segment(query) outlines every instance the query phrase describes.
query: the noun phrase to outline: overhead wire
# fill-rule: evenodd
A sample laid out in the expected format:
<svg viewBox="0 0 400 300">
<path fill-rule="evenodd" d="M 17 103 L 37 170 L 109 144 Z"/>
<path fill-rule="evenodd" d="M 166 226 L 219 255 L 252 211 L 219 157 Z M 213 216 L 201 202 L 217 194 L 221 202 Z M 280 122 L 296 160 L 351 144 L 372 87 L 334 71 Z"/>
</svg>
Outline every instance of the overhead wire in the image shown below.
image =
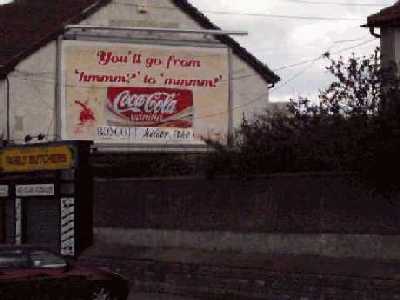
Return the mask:
<svg viewBox="0 0 400 300">
<path fill-rule="evenodd" d="M 222 11 L 202 10 L 203 12 L 215 14 L 220 14 L 231 15 L 229 14 L 238 15 L 261 16 L 279 17 L 286 18 L 295 18 L 315 20 L 347 20 L 345 21 L 354 20 L 360 20 L 356 18 L 345 18 L 323 17 L 314 17 L 296 16 L 276 15 L 272 14 L 254 13 L 230 12 Z M 312 59 L 299 62 L 292 65 L 280 67 L 272 70 L 277 71 L 298 66 L 311 62 L 315 59 L 313 57 Z M 161 6 L 149 5 L 147 6 L 153 8 L 166 9 L 177 10 L 178 8 L 174 6 Z M 125 5 L 129 6 L 140 7 L 139 4 L 123 2 L 118 1 L 113 4 L 118 5 L 118 4 Z M 244 74 L 232 79 L 241 79 L 250 77 L 258 75 L 256 74 Z M 286 0 L 289 1 L 296 2 L 296 0 Z M 319 2 L 313 2 L 309 4 L 313 3 L 318 4 Z M 309 2 L 304 0 L 297 0 L 300 1 Z M 326 3 L 321 1 L 320 4 Z M 352 41 L 348 40 L 344 42 Z M 329 3 L 334 3 L 333 1 Z M 377 3 L 373 5 L 378 5 Z M 205 57 L 209 55 L 205 55 Z M 337 41 L 340 42 L 342 41 Z"/>
<path fill-rule="evenodd" d="M 333 17 L 306 16 L 292 15 L 287 15 L 268 13 L 245 12 L 233 11 L 225 11 L 213 10 L 201 9 L 201 12 L 204 13 L 219 15 L 225 15 L 248 16 L 256 17 L 275 18 L 292 19 L 305 20 L 328 21 L 361 21 L 359 18 Z M 178 9 L 177 7 L 167 6 L 156 6 L 148 5 L 148 7 L 153 8 L 172 10 Z M 117 2 L 114 4 L 119 4 L 121 5 L 139 7 L 140 5 L 132 3 L 122 2 Z"/>
<path fill-rule="evenodd" d="M 277 72 L 287 69 L 292 68 L 313 62 L 317 58 L 323 58 L 320 56 L 309 59 L 303 60 L 293 64 L 281 66 L 276 68 L 273 68 L 272 71 Z M 27 76 L 48 75 L 53 75 L 53 72 L 37 72 L 33 73 L 25 71 L 15 70 L 19 75 Z M 354 46 L 342 49 L 337 52 L 333 52 L 332 54 L 336 54 L 351 49 L 355 48 L 361 45 L 365 44 L 364 42 L 368 43 L 374 41 L 374 39 L 370 39 L 362 41 L 363 42 Z M 253 73 L 249 74 L 244 74 L 231 78 L 234 80 L 238 80 L 246 78 L 259 76 L 256 74 Z M 361 40 L 362 39 L 353 39 L 355 40 L 350 40 L 334 41 L 334 44 L 339 43 L 349 42 Z M 194 58 L 200 58 L 216 56 L 216 55 L 201 55 L 197 56 L 194 56 Z M 46 77 L 48 83 L 53 83 L 52 78 Z M 233 74 L 241 73 L 239 72 L 233 72 Z"/>
<path fill-rule="evenodd" d="M 294 19 L 304 20 L 325 21 L 360 21 L 360 19 L 358 18 L 344 17 L 326 17 L 310 16 L 288 15 L 275 14 L 265 13 L 259 13 L 243 12 L 223 11 L 207 10 L 203 10 L 203 12 L 211 14 L 222 15 L 233 15 L 240 16 L 263 17 L 271 18 Z"/>
<path fill-rule="evenodd" d="M 355 48 L 357 48 L 370 43 L 376 41 L 376 39 L 369 39 L 353 46 L 340 49 L 341 50 L 330 52 L 332 53 L 329 53 L 334 55 L 342 53 L 346 51 L 351 50 Z"/>
<path fill-rule="evenodd" d="M 319 60 L 324 58 L 324 54 L 308 61 L 312 64 L 307 66 L 303 69 L 295 74 L 287 80 L 282 83 L 271 91 L 275 91 L 285 86 L 302 75 L 306 72 Z M 267 93 L 262 93 L 262 94 L 243 104 L 233 107 L 232 110 L 237 110 L 237 109 L 245 107 L 257 102 L 264 97 L 265 97 L 269 94 Z M 354 46 L 341 49 L 331 54 L 338 54 L 343 52 L 349 50 L 362 46 L 375 40 L 376 39 L 372 39 L 365 41 Z M 227 112 L 223 112 L 215 113 L 203 116 L 202 115 L 200 119 L 207 118 L 215 116 L 219 114 L 226 114 L 229 112 L 225 111 Z"/>
<path fill-rule="evenodd" d="M 310 64 L 305 67 L 305 68 L 298 72 L 288 79 L 281 84 L 280 84 L 272 91 L 276 91 L 276 90 L 281 88 L 285 86 L 302 75 L 312 67 L 318 61 L 324 57 L 322 54 L 321 56 L 311 61 Z"/>
<path fill-rule="evenodd" d="M 320 56 L 312 58 L 305 60 L 303 60 L 293 64 L 287 65 L 286 65 L 272 69 L 275 72 L 281 71 L 286 69 L 295 67 L 314 62 L 314 60 L 316 60 L 323 59 L 323 55 L 318 55 Z M 339 54 L 348 50 L 354 49 L 364 45 L 372 42 L 376 40 L 374 39 L 367 39 L 360 43 L 349 47 L 343 48 L 337 51 L 331 52 L 330 53 L 330 49 L 332 48 L 332 46 L 328 48 L 328 50 L 324 52 L 326 53 L 332 54 L 334 55 Z"/>
<path fill-rule="evenodd" d="M 308 69 L 312 67 L 314 63 L 321 59 L 323 59 L 324 55 L 321 55 L 317 57 L 309 60 L 310 65 L 305 67 L 305 68 L 295 74 L 287 80 L 281 84 L 276 86 L 272 91 L 275 91 L 285 86 L 305 73 Z M 268 92 L 259 95 L 247 102 L 236 106 L 231 109 L 236 110 L 250 105 L 257 102 L 264 97 L 268 96 Z M 376 39 L 370 39 L 351 47 L 347 47 L 331 53 L 331 54 L 335 55 L 370 43 Z M 200 116 L 193 119 L 196 120 L 201 119 L 205 119 L 219 115 L 223 115 L 228 113 L 228 111 L 221 111 L 223 112 L 218 112 Z M 45 78 L 48 80 L 42 80 L 37 77 L 33 78 L 18 78 L 23 80 L 38 81 L 43 81 L 49 83 L 48 78 Z M 254 74 L 245 75 L 231 79 L 236 80 L 242 79 L 246 77 L 255 76 Z"/>
<path fill-rule="evenodd" d="M 322 59 L 326 56 L 321 54 L 320 58 L 316 58 L 314 62 L 313 60 L 310 65 L 305 67 L 305 68 L 297 73 L 287 80 L 281 84 L 277 85 L 272 91 L 274 92 L 284 87 L 308 71 L 318 60 Z M 330 52 L 330 55 L 336 55 L 355 48 L 364 46 L 365 45 L 372 42 L 373 41 L 375 41 L 375 39 L 370 39 L 358 44 L 351 47 L 347 47 L 334 52 Z"/>
<path fill-rule="evenodd" d="M 297 15 L 284 15 L 264 13 L 238 12 L 231 12 L 212 10 L 204 10 L 203 12 L 212 14 L 225 15 L 252 16 L 253 17 L 281 18 L 290 19 L 306 20 L 329 21 L 359 21 L 359 18 L 329 17 L 301 16 Z M 300 66 L 306 64 L 310 64 L 302 70 L 291 77 L 276 88 L 281 88 L 297 78 L 303 74 L 316 63 L 315 62 L 323 58 L 322 55 L 315 58 L 298 62 L 298 63 L 280 67 L 273 71 L 279 71 L 290 68 Z M 287 0 L 285 1 L 307 4 L 324 4 L 350 6 L 380 6 L 379 4 L 369 3 L 361 4 L 363 3 L 350 3 L 328 2 L 318 2 L 302 0 Z M 258 101 L 262 98 L 268 95 L 268 93 L 263 93 L 250 101 L 232 108 L 234 110 L 250 105 Z M 331 53 L 332 54 L 338 54 L 374 41 L 374 39 L 372 40 L 365 41 L 354 46 L 345 48 Z M 34 74 L 24 74 L 26 78 L 17 78 L 24 80 L 39 81 L 51 83 L 50 78 L 45 78 L 48 80 L 41 80 L 36 77 L 35 80 L 26 77 Z M 194 119 L 201 119 L 228 113 L 227 111 L 225 112 L 220 112 L 207 115 Z M 257 75 L 255 74 L 248 74 L 232 78 L 232 80 L 238 80 Z M 344 42 L 358 41 L 356 40 L 344 40 Z M 51 128 L 53 120 L 51 120 L 49 126 Z M 121 5 L 126 3 L 117 3 Z M 49 128 L 48 129 L 47 133 L 49 133 Z"/>
<path fill-rule="evenodd" d="M 275 90 L 282 87 L 286 85 L 290 82 L 297 78 L 301 75 L 306 71 L 307 71 L 309 67 L 313 66 L 315 62 L 322 59 L 327 55 L 323 54 L 311 60 L 308 61 L 312 64 L 309 66 L 308 66 L 303 70 L 298 73 L 297 73 L 286 81 L 279 85 Z M 363 41 L 363 42 L 353 46 L 340 49 L 340 50 L 332 52 L 328 51 L 327 50 L 326 54 L 335 55 L 342 53 L 346 51 L 354 49 L 362 46 L 372 42 L 373 41 L 375 41 L 375 39 L 369 39 L 365 41 Z"/>
<path fill-rule="evenodd" d="M 292 16 L 285 15 L 281 15 L 258 13 L 229 12 L 221 11 L 213 11 L 205 10 L 204 12 L 215 14 L 232 15 L 238 15 L 253 16 L 266 17 L 289 18 L 303 19 L 316 20 L 344 20 L 348 21 L 353 20 L 360 20 L 356 18 L 345 18 L 323 17 Z M 275 88 L 274 90 L 281 88 L 297 78 L 306 72 L 317 61 L 323 58 L 323 55 L 320 56 L 289 65 L 283 66 L 275 69 L 272 71 L 281 71 L 286 69 L 295 67 L 300 66 L 306 64 L 311 64 L 299 72 L 295 74 L 287 80 Z M 330 54 L 338 54 L 348 50 L 356 48 L 368 43 L 372 42 L 374 39 L 370 40 L 364 41 L 362 43 L 333 52 Z M 234 107 L 233 110 L 243 107 L 247 106 L 257 101 L 268 94 L 263 93 L 250 101 L 238 106 Z M 46 80 L 42 80 L 35 75 L 35 79 L 31 78 L 26 78 L 30 75 L 34 76 L 34 74 L 29 74 L 25 73 L 26 77 L 24 78 L 18 78 L 23 80 L 40 81 L 51 83 L 50 78 L 46 78 Z M 240 80 L 248 77 L 257 76 L 257 74 L 246 74 L 231 78 L 231 80 Z M 306 2 L 309 4 L 317 4 L 320 2 L 314 2 L 303 0 L 286 0 L 293 2 Z M 136 4 L 120 2 L 115 3 L 118 4 L 134 6 L 139 6 Z M 154 8 L 173 9 L 178 9 L 175 7 L 171 7 L 153 6 Z M 219 112 L 207 116 L 203 116 L 203 118 L 220 114 L 225 114 L 228 112 Z M 356 41 L 360 39 L 356 39 L 354 40 L 347 40 L 337 41 L 333 43 Z M 326 1 L 324 4 L 328 4 Z M 334 2 L 329 2 L 332 4 Z M 322 2 L 319 4 L 323 4 Z"/>
</svg>

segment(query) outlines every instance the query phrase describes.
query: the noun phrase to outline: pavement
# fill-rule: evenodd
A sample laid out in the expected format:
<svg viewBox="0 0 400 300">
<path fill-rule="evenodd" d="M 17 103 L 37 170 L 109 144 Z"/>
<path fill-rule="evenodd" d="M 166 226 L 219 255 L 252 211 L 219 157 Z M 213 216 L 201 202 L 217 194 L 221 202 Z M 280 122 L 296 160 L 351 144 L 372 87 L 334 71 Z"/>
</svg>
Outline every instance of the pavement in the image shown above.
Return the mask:
<svg viewBox="0 0 400 300">
<path fill-rule="evenodd" d="M 194 298 L 184 297 L 172 295 L 164 294 L 141 293 L 140 293 L 130 293 L 127 300 L 197 300 Z"/>
<path fill-rule="evenodd" d="M 156 284 L 162 278 L 158 278 L 157 274 L 167 274 L 173 282 L 183 286 L 187 283 L 187 277 L 181 277 L 192 274 L 196 274 L 212 281 L 221 278 L 234 279 L 235 275 L 240 274 L 245 278 L 246 274 L 252 274 L 263 281 L 265 274 L 305 274 L 316 277 L 333 278 L 341 278 L 349 282 L 363 282 L 362 285 L 373 282 L 386 282 L 385 290 L 393 285 L 397 289 L 400 278 L 400 261 L 386 261 L 366 259 L 311 256 L 268 255 L 255 253 L 249 254 L 242 253 L 169 248 L 141 248 L 124 245 L 109 244 L 105 242 L 97 242 L 94 246 L 86 250 L 80 258 L 81 260 L 107 266 L 115 266 L 114 270 L 123 274 L 134 281 L 139 277 L 144 282 L 154 279 Z M 127 300 L 195 300 L 196 298 L 188 296 L 180 296 L 169 293 L 157 294 L 158 289 L 139 289 L 132 290 Z M 196 295 L 184 292 L 180 294 Z M 394 297 L 381 299 L 399 299 Z M 141 269 L 144 273 L 136 273 Z M 395 297 L 400 296 L 400 291 Z"/>
<path fill-rule="evenodd" d="M 272 272 L 293 273 L 320 274 L 338 276 L 345 276 L 369 278 L 377 278 L 393 280 L 400 280 L 400 261 L 390 260 L 359 259 L 350 257 L 344 258 L 304 255 L 292 256 L 294 255 L 269 255 L 253 253 L 249 254 L 245 253 L 214 251 L 208 251 L 192 249 L 170 248 L 144 248 L 134 247 L 127 245 L 120 245 L 104 243 L 96 243 L 96 245 L 86 250 L 83 254 L 80 259 L 92 258 L 121 261 L 143 261 L 176 264 L 180 264 L 216 266 L 227 266 L 232 268 L 249 269 L 260 269 Z"/>
</svg>

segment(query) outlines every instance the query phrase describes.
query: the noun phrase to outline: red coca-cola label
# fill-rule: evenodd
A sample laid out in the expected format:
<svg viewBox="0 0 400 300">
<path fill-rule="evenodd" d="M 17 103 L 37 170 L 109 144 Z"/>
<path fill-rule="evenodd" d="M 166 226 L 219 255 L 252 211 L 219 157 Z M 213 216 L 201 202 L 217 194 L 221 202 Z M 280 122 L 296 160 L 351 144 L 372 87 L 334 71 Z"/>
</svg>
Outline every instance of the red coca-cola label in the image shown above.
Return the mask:
<svg viewBox="0 0 400 300">
<path fill-rule="evenodd" d="M 163 126 L 163 124 L 169 127 L 191 127 L 193 115 L 193 94 L 191 90 L 185 90 L 166 88 L 134 87 L 109 87 L 107 90 L 107 108 L 116 115 L 134 126 Z"/>
</svg>

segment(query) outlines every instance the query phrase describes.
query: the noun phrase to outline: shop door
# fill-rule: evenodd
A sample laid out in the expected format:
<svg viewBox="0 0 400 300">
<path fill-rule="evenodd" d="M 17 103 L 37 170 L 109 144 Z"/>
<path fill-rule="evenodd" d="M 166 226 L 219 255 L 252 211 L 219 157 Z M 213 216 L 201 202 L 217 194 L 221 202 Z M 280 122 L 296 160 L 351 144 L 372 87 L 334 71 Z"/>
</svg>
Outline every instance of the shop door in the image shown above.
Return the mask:
<svg viewBox="0 0 400 300">
<path fill-rule="evenodd" d="M 4 198 L 0 198 L 0 243 L 5 243 L 6 229 L 6 210 L 5 212 L 6 206 L 6 201 Z"/>
<path fill-rule="evenodd" d="M 22 240 L 24 244 L 38 245 L 39 246 L 48 247 L 58 252 L 60 241 L 60 228 L 59 205 L 55 197 L 29 197 L 22 200 L 23 213 L 22 228 Z"/>
</svg>

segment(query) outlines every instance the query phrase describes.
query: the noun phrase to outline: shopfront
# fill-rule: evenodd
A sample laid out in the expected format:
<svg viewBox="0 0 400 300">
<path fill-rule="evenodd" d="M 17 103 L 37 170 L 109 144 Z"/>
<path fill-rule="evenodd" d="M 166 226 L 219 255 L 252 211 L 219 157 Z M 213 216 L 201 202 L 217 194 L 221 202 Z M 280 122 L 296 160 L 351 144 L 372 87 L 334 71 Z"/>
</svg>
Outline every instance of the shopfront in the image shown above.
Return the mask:
<svg viewBox="0 0 400 300">
<path fill-rule="evenodd" d="M 24 245 L 32 245 L 49 248 L 64 255 L 75 256 L 92 243 L 92 180 L 88 160 L 90 148 L 90 142 L 69 142 L 65 143 L 39 144 L 28 146 L 9 147 L 2 149 L 0 158 L 2 174 L 0 181 L 0 242 L 9 244 Z"/>
<path fill-rule="evenodd" d="M 8 185 L 0 185 L 0 243 L 4 243 L 5 242 L 6 230 L 6 225 L 5 227 L 6 221 L 5 223 L 6 217 L 6 206 L 8 199 Z"/>
</svg>

